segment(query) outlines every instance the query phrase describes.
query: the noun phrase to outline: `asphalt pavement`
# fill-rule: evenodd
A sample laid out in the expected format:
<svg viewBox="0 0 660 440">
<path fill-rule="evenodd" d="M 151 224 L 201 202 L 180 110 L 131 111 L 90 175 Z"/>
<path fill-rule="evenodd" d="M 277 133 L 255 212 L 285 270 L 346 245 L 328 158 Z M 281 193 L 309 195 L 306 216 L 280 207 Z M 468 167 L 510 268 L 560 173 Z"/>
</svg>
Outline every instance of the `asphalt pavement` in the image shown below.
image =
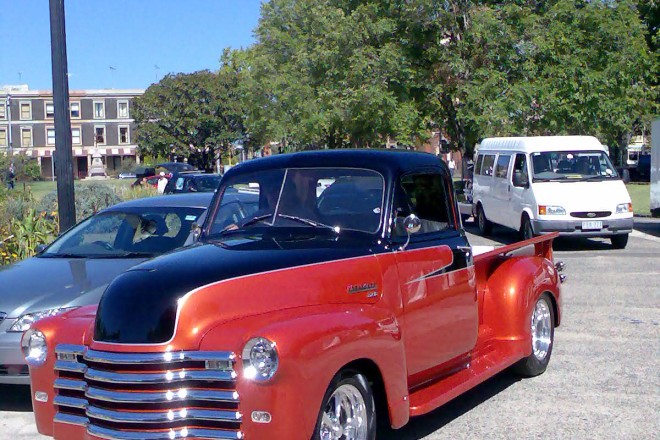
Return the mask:
<svg viewBox="0 0 660 440">
<path fill-rule="evenodd" d="M 566 262 L 567 281 L 563 286 L 563 322 L 556 332 L 551 362 L 545 374 L 532 379 L 521 379 L 508 372 L 504 372 L 431 413 L 414 419 L 405 427 L 390 434 L 387 440 L 495 439 L 660 439 L 660 220 L 636 218 L 636 228 L 625 250 L 613 250 L 606 239 L 573 240 L 560 239 L 555 242 L 555 259 Z M 22 440 L 44 438 L 37 434 L 30 409 L 29 390 L 25 387 L 0 386 L 0 439 Z M 490 239 L 478 236 L 473 224 L 467 223 L 466 227 L 472 245 L 496 245 L 517 241 L 516 233 L 497 227 Z"/>
</svg>

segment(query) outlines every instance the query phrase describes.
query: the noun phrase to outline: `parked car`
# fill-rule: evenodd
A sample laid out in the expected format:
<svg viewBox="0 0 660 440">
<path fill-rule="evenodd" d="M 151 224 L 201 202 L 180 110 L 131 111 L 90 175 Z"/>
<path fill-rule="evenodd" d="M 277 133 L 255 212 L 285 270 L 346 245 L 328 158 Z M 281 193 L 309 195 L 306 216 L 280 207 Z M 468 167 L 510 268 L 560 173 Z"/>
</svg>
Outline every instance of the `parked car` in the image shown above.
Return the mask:
<svg viewBox="0 0 660 440">
<path fill-rule="evenodd" d="M 475 167 L 472 193 L 474 214 L 481 234 L 489 234 L 493 223 L 519 231 L 523 238 L 554 232 L 567 236 L 592 237 L 606 237 L 610 239 L 613 247 L 619 249 L 624 248 L 633 229 L 633 209 L 631 199 L 623 182 L 609 159 L 607 149 L 596 138 L 589 136 L 541 136 L 537 137 L 502 138 L 489 138 L 481 141 Z"/>
<path fill-rule="evenodd" d="M 85 220 L 63 234 L 36 256 L 0 269 L 0 383 L 29 384 L 27 366 L 20 350 L 20 336 L 41 318 L 58 314 L 84 305 L 97 304 L 105 287 L 119 273 L 150 258 L 183 246 L 190 237 L 191 225 L 202 217 L 211 200 L 211 194 L 201 194 L 194 196 L 153 197 L 121 203 L 104 210 Z"/>
<path fill-rule="evenodd" d="M 159 175 L 153 175 L 155 176 L 144 177 L 136 179 L 137 180 L 130 185 L 133 188 L 139 187 L 144 185 L 153 187 L 157 188 L 160 177 Z M 168 181 L 172 178 L 172 174 L 165 174 L 165 176 L 168 180 Z"/>
<path fill-rule="evenodd" d="M 34 412 L 39 433 L 63 439 L 165 439 L 172 438 L 304 440 L 325 438 L 367 440 L 376 438 L 376 420 L 399 429 L 413 417 L 431 411 L 510 366 L 525 377 L 545 372 L 553 350 L 554 330 L 561 320 L 560 267 L 552 262 L 552 234 L 474 255 L 458 218 L 449 170 L 432 154 L 408 152 L 338 150 L 279 155 L 239 164 L 224 175 L 196 245 L 164 255 L 121 273 L 107 288 L 98 307 L 82 308 L 39 322 L 24 334 L 22 345 L 30 366 Z M 240 199 L 243 195 L 258 200 L 258 210 L 250 211 Z M 229 225 L 224 211 L 231 208 L 241 220 Z M 333 180 L 319 196 L 316 191 L 320 179 Z M 528 245 L 531 253 L 515 252 Z"/>
<path fill-rule="evenodd" d="M 171 194 L 193 192 L 214 192 L 218 187 L 221 177 L 219 174 L 207 174 L 196 172 L 185 172 L 181 173 L 175 174 L 170 178 L 166 187 L 165 188 L 165 194 Z"/>
<path fill-rule="evenodd" d="M 177 162 L 168 162 L 164 163 L 156 164 L 156 168 L 162 168 L 166 170 L 170 173 L 186 172 L 191 171 L 198 171 L 197 168 L 187 163 Z"/>
</svg>

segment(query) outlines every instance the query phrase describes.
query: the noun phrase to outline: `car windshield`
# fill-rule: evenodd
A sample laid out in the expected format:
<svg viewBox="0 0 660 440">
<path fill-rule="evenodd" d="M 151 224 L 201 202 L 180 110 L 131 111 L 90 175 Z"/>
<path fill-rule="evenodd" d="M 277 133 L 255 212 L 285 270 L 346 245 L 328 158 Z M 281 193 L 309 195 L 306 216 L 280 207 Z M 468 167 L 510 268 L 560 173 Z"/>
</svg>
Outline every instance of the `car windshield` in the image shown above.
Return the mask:
<svg viewBox="0 0 660 440">
<path fill-rule="evenodd" d="M 619 176 L 607 155 L 601 151 L 554 151 L 550 152 L 539 152 L 531 154 L 533 174 L 534 181 L 579 180 L 617 179 Z"/>
<path fill-rule="evenodd" d="M 191 185 L 194 185 L 195 190 L 199 192 L 211 192 L 215 191 L 218 187 L 220 179 L 220 176 L 212 175 L 207 176 L 197 176 L 192 178 Z"/>
<path fill-rule="evenodd" d="M 331 230 L 337 233 L 344 229 L 372 233 L 376 233 L 381 225 L 384 193 L 384 178 L 375 171 L 361 169 L 291 168 L 264 171 L 250 174 L 238 174 L 225 181 L 220 190 L 223 194 L 221 204 L 211 224 L 211 236 L 258 227 L 274 228 L 287 227 L 314 228 Z"/>
<path fill-rule="evenodd" d="M 81 222 L 58 239 L 42 253 L 39 257 L 93 258 L 114 258 L 153 257 L 182 246 L 188 238 L 192 225 L 204 211 L 204 208 L 188 207 L 178 207 L 162 208 L 151 207 L 147 208 L 130 208 L 120 211 L 106 211 L 93 216 Z"/>
</svg>

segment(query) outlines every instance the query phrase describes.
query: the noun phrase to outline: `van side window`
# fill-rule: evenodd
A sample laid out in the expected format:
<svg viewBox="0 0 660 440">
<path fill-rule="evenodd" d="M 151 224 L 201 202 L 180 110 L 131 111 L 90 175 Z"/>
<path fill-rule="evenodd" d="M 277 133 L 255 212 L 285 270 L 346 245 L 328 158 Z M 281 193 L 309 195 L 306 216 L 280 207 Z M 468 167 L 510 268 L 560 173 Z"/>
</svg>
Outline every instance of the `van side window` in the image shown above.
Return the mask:
<svg viewBox="0 0 660 440">
<path fill-rule="evenodd" d="M 504 155 L 500 154 L 498 157 L 496 166 L 495 171 L 495 177 L 502 178 L 506 178 L 510 161 L 511 155 Z"/>
<path fill-rule="evenodd" d="M 478 155 L 478 156 L 473 172 L 474 175 L 477 175 L 481 173 L 481 168 L 483 160 L 483 155 Z"/>
<path fill-rule="evenodd" d="M 451 218 L 451 210 L 448 203 L 447 188 L 441 174 L 431 173 L 423 173 L 403 176 L 396 191 L 395 200 L 395 222 L 393 234 L 396 237 L 406 238 L 407 234 L 403 225 L 403 221 L 409 214 L 414 214 L 420 218 L 422 225 L 416 235 L 432 233 L 441 231 L 454 227 Z"/>
<path fill-rule="evenodd" d="M 528 176 L 528 171 L 526 161 L 526 155 L 524 154 L 517 154 L 514 161 L 514 174 L 517 170 L 521 172 L 521 176 L 527 178 Z"/>
<path fill-rule="evenodd" d="M 483 161 L 482 166 L 480 172 L 481 175 L 491 176 L 493 175 L 493 171 L 495 160 L 495 155 L 489 154 L 487 154 L 483 156 Z"/>
</svg>

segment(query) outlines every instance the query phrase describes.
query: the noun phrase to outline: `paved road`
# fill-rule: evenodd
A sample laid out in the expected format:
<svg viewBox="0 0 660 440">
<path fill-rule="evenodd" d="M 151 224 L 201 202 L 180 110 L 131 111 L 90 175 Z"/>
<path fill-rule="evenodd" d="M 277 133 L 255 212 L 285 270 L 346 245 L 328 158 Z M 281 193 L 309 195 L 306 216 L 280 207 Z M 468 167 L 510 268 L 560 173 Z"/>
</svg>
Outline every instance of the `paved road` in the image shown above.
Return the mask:
<svg viewBox="0 0 660 440">
<path fill-rule="evenodd" d="M 404 428 L 391 434 L 389 440 L 493 439 L 658 439 L 660 429 L 660 221 L 641 219 L 625 250 L 611 250 L 608 240 L 557 241 L 555 257 L 567 263 L 568 282 L 564 286 L 564 318 L 562 326 L 556 331 L 556 343 L 548 371 L 537 378 L 522 380 L 505 372 L 432 413 L 414 420 Z M 0 439 L 22 440 L 39 438 L 33 424 L 28 391 L 17 387 L 0 387 Z M 474 235 L 474 226 L 467 225 L 472 244 L 483 245 L 514 242 L 516 235 L 497 228 L 491 240 Z"/>
</svg>

